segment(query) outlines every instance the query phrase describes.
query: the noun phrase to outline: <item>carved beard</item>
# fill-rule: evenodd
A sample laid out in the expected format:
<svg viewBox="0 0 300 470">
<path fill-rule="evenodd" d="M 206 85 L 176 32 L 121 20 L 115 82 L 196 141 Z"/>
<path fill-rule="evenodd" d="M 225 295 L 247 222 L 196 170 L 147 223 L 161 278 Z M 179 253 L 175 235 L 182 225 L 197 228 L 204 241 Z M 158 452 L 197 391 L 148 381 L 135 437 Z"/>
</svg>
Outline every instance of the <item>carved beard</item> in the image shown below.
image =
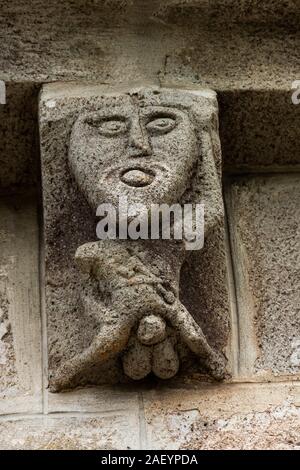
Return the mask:
<svg viewBox="0 0 300 470">
<path fill-rule="evenodd" d="M 151 164 L 137 165 L 128 165 L 127 169 L 124 166 L 112 168 L 103 173 L 98 185 L 96 198 L 94 204 L 98 201 L 103 201 L 111 203 L 116 207 L 118 205 L 120 197 L 127 199 L 128 204 L 133 205 L 142 204 L 149 208 L 153 204 L 160 204 L 164 203 L 169 204 L 179 202 L 182 195 L 185 191 L 192 174 L 193 168 L 186 169 L 180 176 L 174 173 L 174 171 L 166 165 L 157 163 L 149 163 Z M 127 177 L 130 183 L 124 182 L 124 176 Z"/>
</svg>

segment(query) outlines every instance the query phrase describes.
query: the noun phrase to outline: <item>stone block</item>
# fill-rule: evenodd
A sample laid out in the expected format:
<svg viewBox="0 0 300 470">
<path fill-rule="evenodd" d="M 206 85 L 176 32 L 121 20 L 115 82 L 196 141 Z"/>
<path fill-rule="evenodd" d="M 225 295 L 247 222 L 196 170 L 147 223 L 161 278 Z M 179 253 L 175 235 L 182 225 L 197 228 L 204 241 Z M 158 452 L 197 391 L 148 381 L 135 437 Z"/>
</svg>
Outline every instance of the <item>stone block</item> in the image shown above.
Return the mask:
<svg viewBox="0 0 300 470">
<path fill-rule="evenodd" d="M 20 412 L 39 412 L 42 408 L 41 390 L 42 386 L 41 318 L 40 313 L 39 284 L 39 232 L 37 216 L 37 205 L 35 196 L 23 195 L 0 199 L 0 326 L 0 414 L 6 414 Z"/>
<path fill-rule="evenodd" d="M 232 384 L 213 386 L 211 385 L 187 389 L 159 390 L 148 391 L 143 394 L 145 414 L 144 448 L 153 449 L 227 450 L 280 449 L 299 450 L 299 436 L 300 424 L 299 399 L 300 395 L 299 384 Z"/>
<path fill-rule="evenodd" d="M 134 414 L 139 414 L 140 403 L 138 391 L 133 387 L 99 386 L 101 387 L 89 387 L 73 390 L 66 393 L 56 393 L 46 392 L 45 412 L 50 414 L 55 413 L 99 413 L 112 412 L 110 413 L 125 412 Z"/>
<path fill-rule="evenodd" d="M 131 413 L 121 413 L 108 413 L 101 415 L 46 416 L 30 417 L 24 419 L 12 418 L 8 418 L 4 420 L 0 420 L 0 432 L 1 438 L 0 449 L 11 450 L 107 450 L 116 449 L 120 450 L 139 449 L 139 424 L 135 415 Z"/>
<path fill-rule="evenodd" d="M 261 175 L 236 178 L 227 187 L 227 202 L 233 262 L 235 273 L 237 300 L 237 310 L 239 329 L 239 374 L 244 377 L 270 378 L 275 377 L 299 377 L 300 371 L 299 350 L 300 334 L 300 179 L 298 174 L 286 174 L 282 175 Z"/>
</svg>

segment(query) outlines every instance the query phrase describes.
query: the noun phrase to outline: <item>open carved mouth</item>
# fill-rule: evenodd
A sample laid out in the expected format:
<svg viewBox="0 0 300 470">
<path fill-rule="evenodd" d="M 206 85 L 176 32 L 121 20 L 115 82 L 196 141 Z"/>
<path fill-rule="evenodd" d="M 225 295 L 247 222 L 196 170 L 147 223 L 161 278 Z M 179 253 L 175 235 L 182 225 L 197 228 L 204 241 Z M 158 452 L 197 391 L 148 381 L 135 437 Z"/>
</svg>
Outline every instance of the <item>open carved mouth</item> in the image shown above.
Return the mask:
<svg viewBox="0 0 300 470">
<path fill-rule="evenodd" d="M 131 169 L 127 169 L 122 172 L 120 178 L 123 183 L 129 186 L 136 187 L 144 187 L 150 185 L 153 181 L 155 177 L 155 175 L 154 171 L 148 169 L 140 168 L 129 168 Z"/>
</svg>

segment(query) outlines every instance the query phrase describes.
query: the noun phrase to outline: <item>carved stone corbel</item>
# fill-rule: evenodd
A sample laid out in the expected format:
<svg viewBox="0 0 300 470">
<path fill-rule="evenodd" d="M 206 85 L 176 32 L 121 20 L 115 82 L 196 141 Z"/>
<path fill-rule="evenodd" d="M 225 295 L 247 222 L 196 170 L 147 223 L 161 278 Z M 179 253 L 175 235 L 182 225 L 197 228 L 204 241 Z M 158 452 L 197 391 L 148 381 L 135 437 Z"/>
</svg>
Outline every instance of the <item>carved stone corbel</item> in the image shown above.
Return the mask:
<svg viewBox="0 0 300 470">
<path fill-rule="evenodd" d="M 182 369 L 181 364 L 187 364 L 193 371 L 198 368 L 219 381 L 226 376 L 226 359 L 224 353 L 227 345 L 229 328 L 223 232 L 223 209 L 220 168 L 221 160 L 216 99 L 213 92 L 154 88 L 141 88 L 137 90 L 102 91 L 56 93 L 51 87 L 42 94 L 40 110 L 40 124 L 45 216 L 46 268 L 46 306 L 48 319 L 50 366 L 50 387 L 54 392 L 81 384 L 124 381 L 126 376 L 137 381 L 152 373 L 162 379 L 170 379 Z M 120 196 L 125 198 L 132 207 L 144 206 L 147 212 L 152 204 L 205 204 L 205 245 L 201 252 L 187 251 L 184 240 L 96 240 L 96 210 L 101 203 L 111 204 L 118 213 Z M 215 292 L 211 285 L 202 286 L 200 281 L 208 277 L 207 270 L 211 272 L 210 282 L 215 284 Z M 202 309 L 200 317 L 195 314 L 199 292 L 201 297 L 198 308 Z M 217 341 L 211 340 L 214 323 Z M 213 301 L 208 297 L 212 291 L 217 298 Z M 67 332 L 65 339 L 61 327 Z"/>
</svg>

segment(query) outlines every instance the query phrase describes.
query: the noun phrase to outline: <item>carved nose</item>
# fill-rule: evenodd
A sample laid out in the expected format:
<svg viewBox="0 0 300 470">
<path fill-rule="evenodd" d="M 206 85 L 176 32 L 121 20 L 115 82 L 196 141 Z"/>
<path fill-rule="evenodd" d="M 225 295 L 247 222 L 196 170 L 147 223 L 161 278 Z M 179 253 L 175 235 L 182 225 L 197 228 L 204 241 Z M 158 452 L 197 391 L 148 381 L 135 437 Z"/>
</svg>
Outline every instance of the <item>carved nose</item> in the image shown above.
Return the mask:
<svg viewBox="0 0 300 470">
<path fill-rule="evenodd" d="M 151 148 L 146 130 L 142 129 L 139 123 L 132 124 L 132 126 L 129 137 L 129 153 L 131 157 L 141 157 L 146 156 L 151 154 Z"/>
</svg>

